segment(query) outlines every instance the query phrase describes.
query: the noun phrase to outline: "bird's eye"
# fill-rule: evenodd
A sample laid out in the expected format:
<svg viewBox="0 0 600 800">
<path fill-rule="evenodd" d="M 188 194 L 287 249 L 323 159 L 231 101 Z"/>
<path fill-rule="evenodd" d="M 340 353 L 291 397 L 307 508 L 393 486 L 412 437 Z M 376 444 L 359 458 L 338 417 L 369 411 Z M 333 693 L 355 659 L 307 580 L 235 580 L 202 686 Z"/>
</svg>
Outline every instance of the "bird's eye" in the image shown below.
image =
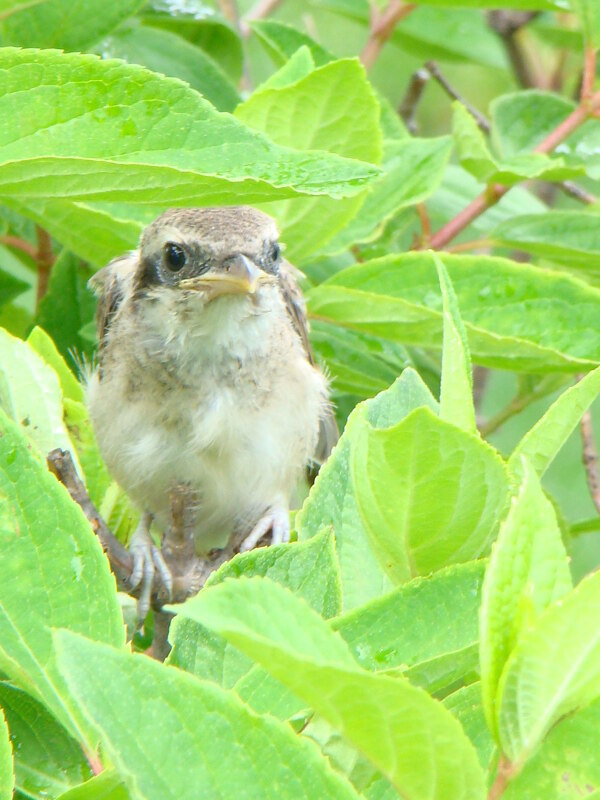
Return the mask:
<svg viewBox="0 0 600 800">
<path fill-rule="evenodd" d="M 164 255 L 166 264 L 169 269 L 174 272 L 178 272 L 185 266 L 186 260 L 186 256 L 184 250 L 178 245 L 169 241 L 164 247 Z"/>
<path fill-rule="evenodd" d="M 274 242 L 271 248 L 270 256 L 272 261 L 274 262 L 278 261 L 279 258 L 281 254 L 281 249 L 278 243 Z"/>
</svg>

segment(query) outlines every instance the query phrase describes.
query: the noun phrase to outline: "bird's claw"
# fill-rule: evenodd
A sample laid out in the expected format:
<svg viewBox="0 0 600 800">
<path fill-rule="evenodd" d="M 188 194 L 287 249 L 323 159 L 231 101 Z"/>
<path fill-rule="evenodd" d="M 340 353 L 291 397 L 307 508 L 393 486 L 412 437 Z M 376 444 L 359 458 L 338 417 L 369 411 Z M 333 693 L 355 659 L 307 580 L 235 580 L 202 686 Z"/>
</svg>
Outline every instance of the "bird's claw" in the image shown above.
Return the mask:
<svg viewBox="0 0 600 800">
<path fill-rule="evenodd" d="M 240 546 L 240 552 L 246 552 L 254 549 L 265 534 L 270 530 L 271 532 L 271 544 L 278 544 L 288 542 L 290 538 L 290 533 L 289 512 L 284 506 L 274 506 L 267 511 L 254 527 L 250 533 L 242 542 Z"/>
<path fill-rule="evenodd" d="M 137 528 L 132 537 L 129 549 L 133 559 L 133 566 L 130 581 L 131 590 L 140 587 L 137 609 L 139 624 L 142 625 L 150 609 L 151 595 L 155 574 L 159 577 L 160 581 L 166 592 L 168 600 L 172 599 L 173 581 L 171 572 L 159 548 L 154 545 L 149 532 L 151 516 L 144 514 Z"/>
</svg>

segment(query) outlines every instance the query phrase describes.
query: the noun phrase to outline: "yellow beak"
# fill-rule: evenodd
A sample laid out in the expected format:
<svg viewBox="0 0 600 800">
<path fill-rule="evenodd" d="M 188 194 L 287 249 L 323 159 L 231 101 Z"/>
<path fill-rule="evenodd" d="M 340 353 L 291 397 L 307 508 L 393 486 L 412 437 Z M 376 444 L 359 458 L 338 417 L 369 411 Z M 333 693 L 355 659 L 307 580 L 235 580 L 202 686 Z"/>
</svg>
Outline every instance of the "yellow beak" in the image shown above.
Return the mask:
<svg viewBox="0 0 600 800">
<path fill-rule="evenodd" d="M 207 291 L 212 297 L 224 294 L 254 294 L 257 288 L 259 280 L 263 274 L 259 267 L 252 261 L 242 254 L 238 254 L 224 262 L 217 270 L 211 271 L 199 276 L 182 280 L 179 284 L 181 288 Z"/>
</svg>

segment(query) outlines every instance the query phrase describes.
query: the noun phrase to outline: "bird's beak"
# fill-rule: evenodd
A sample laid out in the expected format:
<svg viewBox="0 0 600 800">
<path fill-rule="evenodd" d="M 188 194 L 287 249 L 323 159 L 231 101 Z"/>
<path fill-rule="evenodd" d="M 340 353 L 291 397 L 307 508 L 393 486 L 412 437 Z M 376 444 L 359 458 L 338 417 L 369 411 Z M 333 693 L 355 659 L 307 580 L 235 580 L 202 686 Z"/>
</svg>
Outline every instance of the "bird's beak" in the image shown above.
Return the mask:
<svg viewBox="0 0 600 800">
<path fill-rule="evenodd" d="M 255 294 L 260 279 L 264 274 L 260 268 L 251 260 L 242 254 L 237 254 L 225 262 L 216 270 L 208 272 L 199 276 L 186 279 L 179 282 L 182 288 L 206 291 L 211 298 L 225 294 Z"/>
</svg>

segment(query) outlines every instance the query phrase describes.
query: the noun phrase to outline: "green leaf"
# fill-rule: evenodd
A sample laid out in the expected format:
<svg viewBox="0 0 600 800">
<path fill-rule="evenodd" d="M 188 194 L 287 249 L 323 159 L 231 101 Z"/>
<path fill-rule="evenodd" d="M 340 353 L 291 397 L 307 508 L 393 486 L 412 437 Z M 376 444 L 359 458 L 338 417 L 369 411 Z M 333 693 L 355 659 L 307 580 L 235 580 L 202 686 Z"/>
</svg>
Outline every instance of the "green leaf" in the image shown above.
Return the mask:
<svg viewBox="0 0 600 800">
<path fill-rule="evenodd" d="M 0 705 L 4 710 L 14 744 L 16 787 L 28 796 L 40 800 L 57 796 L 91 777 L 91 770 L 79 745 L 43 706 L 23 691 L 7 683 L 0 683 Z"/>
<path fill-rule="evenodd" d="M 178 80 L 160 77 L 140 67 L 87 55 L 7 49 L 0 52 L 0 63 L 5 79 L 0 90 L 0 110 L 5 121 L 18 115 L 21 126 L 17 137 L 11 124 L 0 130 L 0 195 L 40 199 L 62 198 L 135 202 L 147 204 L 197 204 L 199 196 L 205 204 L 253 202 L 304 193 L 327 194 L 334 197 L 356 194 L 378 171 L 375 166 L 325 153 L 298 153 L 276 145 L 229 116 L 217 113 L 211 104 Z"/>
<path fill-rule="evenodd" d="M 410 667 L 449 653 L 453 654 L 478 643 L 478 613 L 485 563 L 480 561 L 446 567 L 427 578 L 417 578 L 387 594 L 334 619 L 331 625 L 345 640 L 359 664 L 366 669 L 376 671 L 398 667 Z"/>
<path fill-rule="evenodd" d="M 392 781 L 403 797 L 409 800 L 424 798 L 484 798 L 484 783 L 475 752 L 457 722 L 432 698 L 406 681 L 369 673 L 359 668 L 342 639 L 330 630 L 326 622 L 290 592 L 265 579 L 254 578 L 227 582 L 203 592 L 176 610 L 211 627 L 245 652 L 301 697 L 338 730 Z M 272 612 L 273 607 L 278 609 L 277 619 Z"/>
<path fill-rule="evenodd" d="M 586 174 L 584 168 L 579 164 L 568 164 L 562 158 L 534 152 L 520 153 L 504 160 L 497 160 L 491 153 L 475 120 L 468 110 L 460 103 L 454 103 L 454 134 L 458 156 L 462 165 L 477 178 L 486 183 L 500 183 L 510 185 L 524 179 L 562 180 Z"/>
<path fill-rule="evenodd" d="M 574 6 L 581 20 L 584 36 L 584 40 L 588 47 L 595 49 L 600 48 L 600 8 L 595 0 L 575 0 Z"/>
<path fill-rule="evenodd" d="M 105 750 L 132 792 L 149 800 L 190 800 L 200 797 L 229 798 L 243 794 L 249 797 L 302 799 L 332 797 L 349 800 L 358 798 L 347 782 L 335 774 L 313 744 L 296 736 L 287 724 L 253 714 L 233 694 L 141 655 L 133 655 L 62 631 L 55 634 L 59 664 L 72 693 L 98 731 Z M 165 758 L 165 741 L 178 742 L 169 757 Z M 109 701 L 114 697 L 128 698 L 126 703 L 119 704 Z"/>
<path fill-rule="evenodd" d="M 100 45 L 99 50 L 104 58 L 121 58 L 131 63 L 140 64 L 155 72 L 183 80 L 207 99 L 220 111 L 232 111 L 240 101 L 240 97 L 233 83 L 216 62 L 199 48 L 176 34 L 156 27 L 141 25 L 138 23 L 122 26 Z"/>
<path fill-rule="evenodd" d="M 461 688 L 446 697 L 443 701 L 444 706 L 458 719 L 477 751 L 480 763 L 483 769 L 488 771 L 496 749 L 494 741 L 487 726 L 481 700 L 481 687 L 478 681 L 470 685 Z"/>
<path fill-rule="evenodd" d="M 426 407 L 414 411 L 398 424 L 382 431 L 367 425 L 363 426 L 352 454 L 351 466 L 358 508 L 370 542 L 381 564 L 394 583 L 402 583 L 419 574 L 426 574 L 448 564 L 467 561 L 486 554 L 495 536 L 500 517 L 505 505 L 509 479 L 503 463 L 496 451 L 476 435 L 461 430 L 438 418 Z"/>
<path fill-rule="evenodd" d="M 598 215 L 581 211 L 559 211 L 551 210 L 544 214 L 526 215 L 505 221 L 492 231 L 491 238 L 500 245 L 510 246 L 582 271 L 582 276 L 596 281 L 600 280 L 600 268 L 594 266 L 600 255 L 600 228 Z"/>
<path fill-rule="evenodd" d="M 380 234 L 386 223 L 400 210 L 424 201 L 437 189 L 441 181 L 449 158 L 452 145 L 449 136 L 429 139 L 406 138 L 399 141 L 384 141 L 383 174 L 373 182 L 365 201 L 357 215 L 334 238 L 325 248 L 329 252 L 336 252 L 347 248 L 357 243 L 370 241 Z"/>
<path fill-rule="evenodd" d="M 15 277 L 11 274 L 3 269 L 0 269 L 0 306 L 7 304 L 13 299 L 21 294 L 29 288 L 29 284 Z"/>
<path fill-rule="evenodd" d="M 129 800 L 132 796 L 127 790 L 121 777 L 117 772 L 106 768 L 101 774 L 84 783 L 77 786 L 61 795 L 57 800 Z"/>
<path fill-rule="evenodd" d="M 289 87 L 258 89 L 245 103 L 236 108 L 235 115 L 249 126 L 262 132 L 268 132 L 277 144 L 301 150 L 319 150 L 362 161 L 379 162 L 381 158 L 381 134 L 379 126 L 379 107 L 362 65 L 356 59 L 345 59 L 323 65 Z M 287 254 L 291 260 L 302 261 L 321 247 L 356 214 L 364 199 L 363 195 L 342 201 L 330 199 L 309 199 L 268 206 L 268 210 L 277 219 L 287 246 Z M 361 109 L 360 115 L 355 114 L 357 107 Z"/>
<path fill-rule="evenodd" d="M 585 411 L 600 392 L 600 368 L 586 375 L 575 385 L 563 392 L 538 421 L 525 435 L 516 447 L 509 460 L 509 467 L 516 475 L 524 457 L 531 463 L 540 477 L 544 474 L 578 423 Z"/>
<path fill-rule="evenodd" d="M 533 150 L 574 110 L 575 104 L 570 100 L 553 93 L 532 89 L 503 95 L 494 99 L 490 105 L 492 117 L 492 138 L 503 158 L 510 158 L 521 153 Z"/>
<path fill-rule="evenodd" d="M 404 51 L 420 59 L 438 59 L 442 61 L 474 63 L 501 69 L 506 68 L 506 57 L 498 38 L 486 24 L 482 15 L 476 11 L 465 8 L 465 6 L 483 6 L 482 0 L 461 0 L 460 4 L 464 8 L 457 8 L 454 0 L 439 1 L 419 6 L 395 28 L 390 41 L 399 47 Z M 451 11 L 433 6 L 451 6 Z M 367 24 L 369 19 L 368 9 L 364 19 Z M 496 6 L 499 4 L 491 0 L 488 5 Z M 538 3 L 546 0 L 531 0 Z"/>
<path fill-rule="evenodd" d="M 487 182 L 496 171 L 496 163 L 488 147 L 484 136 L 472 115 L 462 103 L 457 102 L 453 103 L 453 132 L 458 158 L 463 167 L 480 180 Z"/>
<path fill-rule="evenodd" d="M 91 355 L 89 345 L 78 335 L 82 326 L 93 319 L 96 303 L 91 291 L 87 289 L 87 282 L 92 273 L 90 269 L 71 253 L 64 249 L 52 268 L 47 291 L 39 304 L 35 323 L 43 328 L 51 337 L 59 351 L 68 363 L 75 364 L 82 353 Z"/>
<path fill-rule="evenodd" d="M 596 323 L 600 310 L 600 292 L 569 276 L 502 259 L 483 256 L 457 256 L 439 254 L 452 281 L 468 336 L 471 355 L 474 361 L 488 366 L 529 372 L 580 371 L 597 365 L 600 360 L 600 331 Z M 314 317 L 405 343 L 440 349 L 442 342 L 442 304 L 436 272 L 430 255 L 426 253 L 408 253 L 401 255 L 394 255 L 346 268 L 307 293 L 309 312 Z"/>
<path fill-rule="evenodd" d="M 2 46 L 13 45 L 24 47 L 60 48 L 66 50 L 84 50 L 98 41 L 128 17 L 136 12 L 143 4 L 142 0 L 107 0 L 101 3 L 85 3 L 75 4 L 70 0 L 34 0 L 28 3 L 21 0 L 12 0 L 0 6 L 0 42 Z"/>
<path fill-rule="evenodd" d="M 356 503 L 354 478 L 350 469 L 351 455 L 366 419 L 372 425 L 384 428 L 399 421 L 415 408 L 425 405 L 435 410 L 438 405 L 415 370 L 406 369 L 389 389 L 357 407 L 348 420 L 343 434 L 332 454 L 320 471 L 308 497 L 296 518 L 296 527 L 301 540 L 314 536 L 326 526 L 333 527 L 342 577 L 343 609 L 349 610 L 388 591 L 393 585 L 372 551 L 366 530 L 360 517 Z"/>
<path fill-rule="evenodd" d="M 262 20 L 251 20 L 249 24 L 252 31 L 256 35 L 279 66 L 283 66 L 296 52 L 299 48 L 306 46 L 310 51 L 316 66 L 322 66 L 331 61 L 335 58 L 309 36 L 293 27 L 274 20 L 266 19 Z"/>
<path fill-rule="evenodd" d="M 7 415 L 20 425 L 24 433 L 35 446 L 38 453 L 43 459 L 53 449 L 58 447 L 72 451 L 73 447 L 63 420 L 62 390 L 57 374 L 31 346 L 0 329 L 0 406 Z"/>
<path fill-rule="evenodd" d="M 432 255 L 438 272 L 443 301 L 443 342 L 440 405 L 440 418 L 447 421 L 468 432 L 476 432 L 475 410 L 473 400 L 472 368 L 466 333 L 460 313 L 456 296 L 444 264 L 434 252 Z"/>
<path fill-rule="evenodd" d="M 6 200 L 12 208 L 40 225 L 74 254 L 98 267 L 104 266 L 113 258 L 136 247 L 144 225 L 138 218 L 140 214 L 140 207 L 121 207 L 117 216 L 116 210 L 104 208 L 102 204 L 93 204 L 63 200 L 51 200 L 47 201 L 28 198 L 24 201 L 16 201 L 14 197 Z M 145 222 L 150 222 L 157 214 L 151 207 L 143 210 L 146 217 Z"/>
<path fill-rule="evenodd" d="M 544 494 L 535 470 L 525 461 L 522 468 L 523 478 L 517 494 L 513 499 L 508 515 L 501 525 L 497 541 L 494 546 L 485 578 L 481 611 L 480 653 L 483 702 L 488 724 L 498 741 L 499 736 L 495 709 L 499 707 L 497 695 L 499 683 L 506 663 L 519 640 L 544 609 L 567 593 L 572 587 L 568 561 L 553 507 Z"/>
<path fill-rule="evenodd" d="M 261 92 L 267 89 L 282 89 L 295 84 L 309 75 L 316 67 L 309 48 L 303 45 L 286 61 L 282 67 L 257 88 L 256 92 Z"/>
<path fill-rule="evenodd" d="M 411 362 L 408 351 L 402 346 L 384 339 L 341 328 L 336 325 L 315 321 L 311 324 L 310 339 L 317 358 L 325 361 L 332 388 L 335 393 L 350 393 L 362 398 L 369 397 L 378 392 L 386 389 Z"/>
<path fill-rule="evenodd" d="M 595 793 L 592 788 L 600 786 L 600 757 L 595 744 L 600 722 L 600 703 L 597 701 L 585 709 L 559 722 L 546 736 L 539 750 L 525 765 L 524 769 L 509 785 L 503 796 L 507 800 L 519 800 L 531 796 L 532 790 L 538 798 L 561 798 L 561 800 L 579 800 L 583 795 L 588 800 L 597 800 L 598 788 Z"/>
<path fill-rule="evenodd" d="M 600 696 L 600 642 L 597 621 L 600 610 L 600 573 L 584 578 L 573 591 L 551 606 L 540 616 L 533 628 L 523 634 L 507 663 L 498 689 L 497 716 L 502 750 L 512 762 L 522 763 L 529 758 L 553 725 L 564 716 L 588 705 Z"/>
<path fill-rule="evenodd" d="M 237 555 L 211 575 L 206 585 L 214 585 L 227 579 L 245 576 L 265 576 L 293 591 L 319 613 L 326 618 L 337 615 L 341 607 L 341 588 L 334 539 L 326 529 L 307 542 L 257 549 L 248 553 Z M 211 680 L 226 688 L 233 687 L 246 676 L 252 666 L 249 660 L 219 637 L 191 620 L 177 617 L 171 625 L 170 640 L 173 646 L 167 662 L 199 677 Z"/>
<path fill-rule="evenodd" d="M 13 796 L 14 780 L 12 750 L 9 736 L 9 732 L 1 707 L 0 710 L 0 800 L 10 800 Z"/>
<path fill-rule="evenodd" d="M 60 382 L 63 398 L 82 403 L 86 401 L 83 388 L 59 352 L 50 336 L 41 328 L 36 326 L 28 336 L 27 343 L 56 373 Z"/>
<path fill-rule="evenodd" d="M 233 25 L 212 7 L 199 2 L 174 4 L 161 2 L 163 0 L 151 0 L 142 10 L 141 17 L 145 23 L 174 33 L 200 48 L 212 58 L 227 74 L 234 83 L 238 84 L 242 76 L 244 55 L 240 35 Z"/>
<path fill-rule="evenodd" d="M 101 547 L 82 511 L 71 499 L 66 490 L 31 452 L 25 435 L 0 410 L 0 533 L 3 557 L 0 561 L 0 668 L 13 682 L 39 699 L 76 738 L 89 744 L 92 740 L 89 726 L 83 722 L 76 706 L 72 706 L 55 664 L 49 627 L 54 626 L 85 632 L 96 639 L 121 645 L 124 635 L 122 618 L 115 590 L 115 582 Z"/>
<path fill-rule="evenodd" d="M 100 453 L 86 404 L 65 397 L 63 401 L 64 413 L 64 420 L 72 443 L 75 449 L 74 455 L 78 460 L 82 468 L 87 490 L 91 500 L 98 508 L 103 501 L 107 491 L 112 482 L 110 475 Z M 127 510 L 131 512 L 131 504 L 127 499 Z M 118 530 L 111 526 L 111 530 L 118 536 Z M 107 523 L 113 521 L 106 519 Z"/>
</svg>

